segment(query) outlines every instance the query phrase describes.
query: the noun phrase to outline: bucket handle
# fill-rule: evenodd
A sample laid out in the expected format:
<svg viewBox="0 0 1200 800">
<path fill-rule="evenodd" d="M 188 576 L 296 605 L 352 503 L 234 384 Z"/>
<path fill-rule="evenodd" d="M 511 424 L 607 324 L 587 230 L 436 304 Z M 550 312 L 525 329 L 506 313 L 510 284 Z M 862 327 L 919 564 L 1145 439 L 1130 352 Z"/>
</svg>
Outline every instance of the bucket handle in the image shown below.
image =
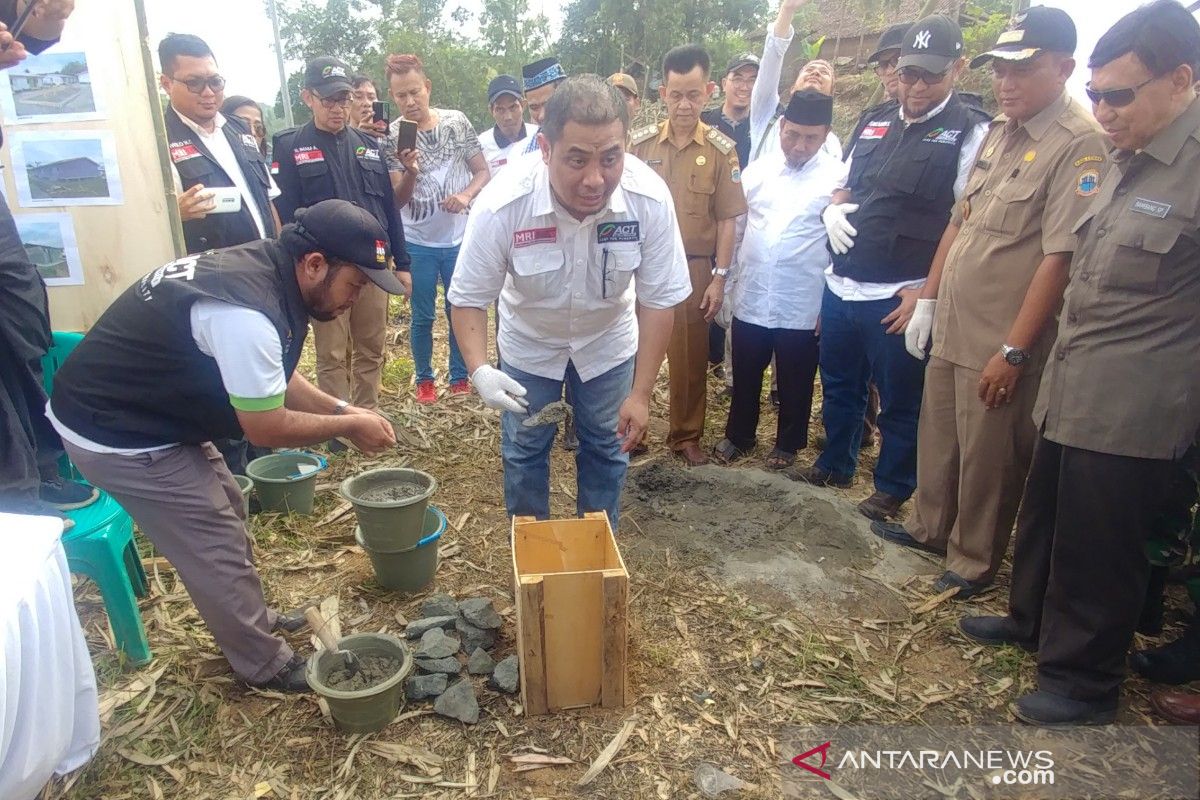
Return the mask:
<svg viewBox="0 0 1200 800">
<path fill-rule="evenodd" d="M 326 457 L 312 452 L 294 449 L 282 450 L 277 452 L 282 455 L 286 454 L 307 456 L 317 459 L 319 464 L 315 472 L 325 471 L 328 467 L 328 461 Z M 303 477 L 303 473 L 297 473 L 291 477 Z"/>
<path fill-rule="evenodd" d="M 417 542 L 413 549 L 422 547 L 439 539 L 445 531 L 445 525 L 442 525 L 434 532 L 424 537 Z"/>
</svg>

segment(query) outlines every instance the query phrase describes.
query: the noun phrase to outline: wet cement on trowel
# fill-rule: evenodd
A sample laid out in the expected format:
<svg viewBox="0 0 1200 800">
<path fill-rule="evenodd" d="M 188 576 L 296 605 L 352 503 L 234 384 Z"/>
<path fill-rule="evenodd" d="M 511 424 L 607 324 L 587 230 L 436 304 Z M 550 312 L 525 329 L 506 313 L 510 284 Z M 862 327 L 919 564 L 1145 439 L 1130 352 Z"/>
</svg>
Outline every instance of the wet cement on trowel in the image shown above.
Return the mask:
<svg viewBox="0 0 1200 800">
<path fill-rule="evenodd" d="M 880 611 L 903 608 L 900 598 L 883 584 L 899 585 L 915 574 L 938 573 L 938 566 L 903 548 L 888 545 L 870 532 L 869 521 L 858 512 L 854 502 L 832 491 L 789 480 L 782 475 L 758 469 L 727 468 L 713 465 L 689 469 L 670 461 L 655 461 L 630 472 L 626 485 L 621 526 L 624 539 L 634 532 L 642 534 L 631 544 L 650 557 L 660 557 L 670 547 L 673 558 L 701 567 L 712 566 L 722 580 L 735 585 L 756 585 L 791 601 L 826 601 L 844 608 L 846 601 L 863 602 Z"/>
<path fill-rule="evenodd" d="M 393 676 L 402 666 L 402 660 L 389 656 L 359 656 L 360 669 L 356 672 L 342 666 L 331 670 L 323 681 L 328 688 L 340 691 L 355 691 L 370 688 L 384 682 Z"/>
<path fill-rule="evenodd" d="M 409 482 L 400 482 L 377 485 L 369 488 L 359 494 L 358 499 L 369 502 L 377 502 L 381 503 L 402 501 L 422 494 L 427 487 L 417 483 Z"/>
<path fill-rule="evenodd" d="M 560 400 L 550 402 L 523 420 L 522 425 L 526 427 L 535 427 L 544 425 L 557 424 L 566 420 L 573 414 L 573 407 L 564 401 Z"/>
</svg>

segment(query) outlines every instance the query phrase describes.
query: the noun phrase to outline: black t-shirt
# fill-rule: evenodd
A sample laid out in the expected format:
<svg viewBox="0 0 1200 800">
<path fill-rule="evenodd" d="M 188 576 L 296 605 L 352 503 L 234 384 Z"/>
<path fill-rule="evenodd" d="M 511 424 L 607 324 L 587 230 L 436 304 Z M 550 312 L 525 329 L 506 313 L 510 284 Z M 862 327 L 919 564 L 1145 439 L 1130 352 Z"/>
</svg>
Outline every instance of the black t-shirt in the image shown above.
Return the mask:
<svg viewBox="0 0 1200 800">
<path fill-rule="evenodd" d="M 722 108 L 718 107 L 702 113 L 701 118 L 703 122 L 717 129 L 734 140 L 740 163 L 744 169 L 748 164 L 751 142 L 750 118 L 748 114 L 742 121 L 736 122 L 724 115 Z"/>
</svg>

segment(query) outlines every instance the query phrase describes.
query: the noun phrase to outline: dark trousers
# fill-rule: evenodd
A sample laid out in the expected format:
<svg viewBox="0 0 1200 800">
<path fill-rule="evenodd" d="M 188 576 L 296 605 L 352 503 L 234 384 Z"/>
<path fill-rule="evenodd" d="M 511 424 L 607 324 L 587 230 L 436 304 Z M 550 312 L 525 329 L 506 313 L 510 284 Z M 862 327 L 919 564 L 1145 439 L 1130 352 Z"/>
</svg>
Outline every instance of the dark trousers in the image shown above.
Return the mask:
<svg viewBox="0 0 1200 800">
<path fill-rule="evenodd" d="M 719 325 L 715 321 L 709 323 L 709 347 L 708 360 L 711 365 L 723 365 L 724 359 L 725 339 L 727 334 L 726 330 Z"/>
<path fill-rule="evenodd" d="M 874 476 L 875 489 L 903 500 L 909 499 L 916 487 L 916 438 L 926 364 L 907 353 L 903 335 L 888 334 L 880 321 L 900 304 L 899 296 L 877 301 L 847 302 L 826 289 L 823 296 L 821 319 L 820 368 L 823 391 L 823 419 L 828 443 L 815 465 L 841 479 L 851 478 L 856 470 L 871 379 L 878 387 L 881 405 L 877 421 L 882 440 Z"/>
<path fill-rule="evenodd" d="M 1126 658 L 1146 593 L 1150 567 L 1144 549 L 1162 506 L 1174 462 L 1112 455 L 1060 445 L 1038 435 L 1017 521 L 1009 612 L 1020 628 L 1019 636 L 1038 641 L 1038 688 L 1055 694 L 1085 701 L 1115 699 L 1125 674 Z"/>
<path fill-rule="evenodd" d="M 773 356 L 776 360 L 776 376 L 780 406 L 778 416 L 775 448 L 786 453 L 794 453 L 806 447 L 813 395 L 813 388 L 819 354 L 815 331 L 764 328 L 734 317 L 732 323 L 732 364 L 734 379 L 730 412 L 725 431 L 726 438 L 741 450 L 748 450 L 754 446 L 759 419 L 763 376 Z"/>
</svg>

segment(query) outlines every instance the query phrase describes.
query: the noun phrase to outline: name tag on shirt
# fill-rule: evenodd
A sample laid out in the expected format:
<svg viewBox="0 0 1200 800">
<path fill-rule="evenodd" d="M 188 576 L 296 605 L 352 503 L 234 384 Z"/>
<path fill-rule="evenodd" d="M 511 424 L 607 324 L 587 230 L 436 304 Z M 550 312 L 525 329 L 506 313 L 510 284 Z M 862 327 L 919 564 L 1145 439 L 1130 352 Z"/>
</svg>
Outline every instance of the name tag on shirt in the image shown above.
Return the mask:
<svg viewBox="0 0 1200 800">
<path fill-rule="evenodd" d="M 864 140 L 881 139 L 885 137 L 889 130 L 891 122 L 887 120 L 881 121 L 874 121 L 865 126 L 860 134 L 859 138 Z"/>
<path fill-rule="evenodd" d="M 1166 217 L 1173 205 L 1138 197 L 1134 201 L 1131 207 L 1132 211 L 1143 214 L 1162 219 Z"/>
<path fill-rule="evenodd" d="M 629 220 L 602 223 L 597 226 L 597 242 L 601 244 L 620 242 L 640 242 L 640 226 L 638 221 Z"/>
<path fill-rule="evenodd" d="M 258 143 L 252 134 L 241 134 L 241 140 L 244 145 L 254 150 L 258 150 Z"/>
<path fill-rule="evenodd" d="M 557 239 L 557 227 L 546 227 L 540 228 L 519 230 L 514 233 L 513 248 L 520 248 L 540 244 L 556 243 Z"/>
<path fill-rule="evenodd" d="M 189 142 L 179 142 L 177 143 L 170 143 L 169 150 L 173 163 L 178 163 L 202 156 L 202 154 L 195 145 Z"/>
<path fill-rule="evenodd" d="M 317 163 L 324 162 L 325 158 L 323 152 L 317 147 L 309 146 L 307 147 L 295 148 L 293 152 L 294 160 L 295 164 L 300 165 L 310 163 Z"/>
</svg>

